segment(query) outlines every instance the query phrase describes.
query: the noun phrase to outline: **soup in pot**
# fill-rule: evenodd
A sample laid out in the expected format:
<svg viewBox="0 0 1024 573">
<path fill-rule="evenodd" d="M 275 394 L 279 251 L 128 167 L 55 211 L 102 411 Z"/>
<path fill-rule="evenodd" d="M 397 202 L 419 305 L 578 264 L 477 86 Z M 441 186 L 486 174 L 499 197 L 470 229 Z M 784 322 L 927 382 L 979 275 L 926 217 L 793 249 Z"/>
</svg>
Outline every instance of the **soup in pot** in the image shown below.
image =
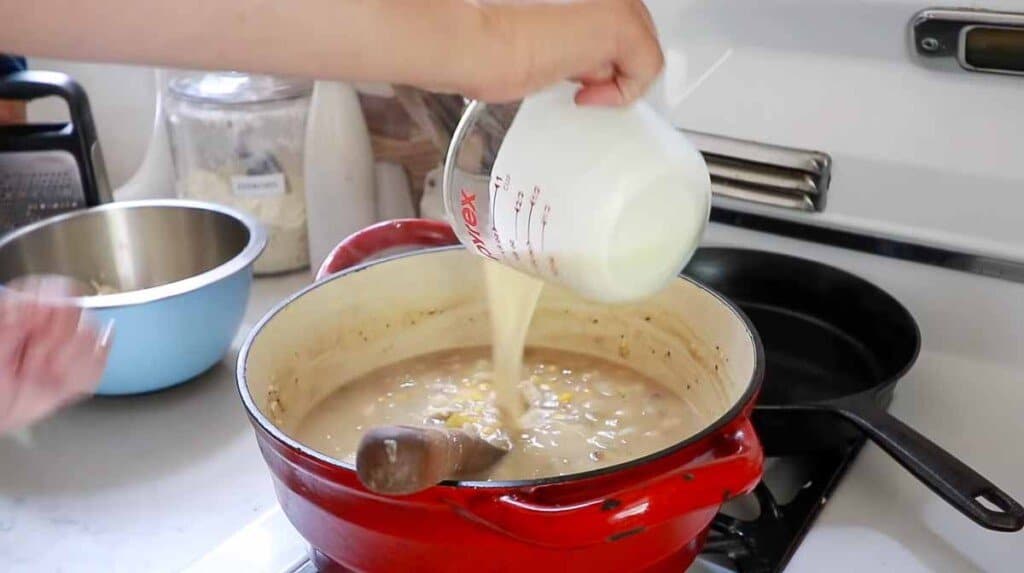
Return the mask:
<svg viewBox="0 0 1024 573">
<path fill-rule="evenodd" d="M 675 393 L 627 367 L 587 355 L 540 348 L 528 348 L 523 357 L 523 377 L 518 390 L 524 401 L 521 416 L 511 424 L 506 418 L 509 408 L 499 408 L 489 347 L 443 351 L 398 362 L 373 371 L 341 387 L 314 406 L 294 427 L 293 438 L 329 456 L 352 463 L 363 432 L 373 426 L 396 425 L 434 426 L 461 429 L 509 450 L 509 454 L 480 478 L 500 480 L 532 479 L 577 473 L 615 465 L 662 450 L 694 434 L 707 425 L 708 419 Z"/>
</svg>

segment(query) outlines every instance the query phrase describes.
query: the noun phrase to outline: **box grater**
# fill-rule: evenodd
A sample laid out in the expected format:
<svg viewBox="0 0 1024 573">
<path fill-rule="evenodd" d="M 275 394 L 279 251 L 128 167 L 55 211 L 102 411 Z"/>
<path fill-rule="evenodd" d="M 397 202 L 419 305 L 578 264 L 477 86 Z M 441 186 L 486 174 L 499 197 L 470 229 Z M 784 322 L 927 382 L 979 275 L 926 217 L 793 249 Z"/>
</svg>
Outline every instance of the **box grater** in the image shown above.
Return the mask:
<svg viewBox="0 0 1024 573">
<path fill-rule="evenodd" d="M 87 96 L 81 86 L 65 74 L 43 71 L 15 72 L 0 79 L 0 99 L 28 101 L 44 97 L 56 96 L 64 100 L 68 106 L 70 121 L 65 123 L 40 123 L 0 126 L 0 234 L 57 214 L 110 201 L 110 190 Z"/>
</svg>

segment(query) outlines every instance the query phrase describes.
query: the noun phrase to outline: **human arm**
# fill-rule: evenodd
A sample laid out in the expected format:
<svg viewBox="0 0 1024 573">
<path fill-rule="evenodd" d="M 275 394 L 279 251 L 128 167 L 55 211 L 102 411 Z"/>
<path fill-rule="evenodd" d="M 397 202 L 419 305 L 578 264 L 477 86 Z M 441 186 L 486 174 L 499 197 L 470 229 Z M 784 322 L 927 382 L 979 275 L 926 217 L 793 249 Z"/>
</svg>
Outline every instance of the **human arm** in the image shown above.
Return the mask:
<svg viewBox="0 0 1024 573">
<path fill-rule="evenodd" d="M 648 12 L 640 0 L 526 1 L 422 0 L 257 0 L 152 2 L 140 0 L 0 0 L 0 13 L 6 17 L 0 28 L 0 49 L 41 56 L 194 68 L 228 69 L 339 80 L 399 83 L 442 92 L 453 92 L 490 101 L 511 101 L 562 79 L 582 79 L 581 103 L 615 104 L 639 98 L 661 69 L 662 57 Z"/>
</svg>

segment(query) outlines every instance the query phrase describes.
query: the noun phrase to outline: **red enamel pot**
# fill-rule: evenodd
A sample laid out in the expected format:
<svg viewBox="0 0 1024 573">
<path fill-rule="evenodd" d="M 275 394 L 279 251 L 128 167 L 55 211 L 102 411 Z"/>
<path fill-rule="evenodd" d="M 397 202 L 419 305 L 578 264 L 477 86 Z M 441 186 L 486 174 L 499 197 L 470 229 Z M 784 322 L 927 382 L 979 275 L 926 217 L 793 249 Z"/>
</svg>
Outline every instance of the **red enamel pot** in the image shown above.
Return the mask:
<svg viewBox="0 0 1024 573">
<path fill-rule="evenodd" d="M 354 467 L 301 444 L 291 437 L 295 425 L 315 404 L 350 379 L 393 362 L 449 348 L 486 345 L 490 338 L 480 258 L 459 247 L 435 248 L 366 262 L 384 251 L 458 244 L 450 229 L 440 223 L 408 220 L 378 224 L 343 241 L 322 265 L 317 282 L 277 306 L 252 330 L 240 354 L 237 370 L 238 386 L 286 516 L 311 545 L 320 571 L 383 572 L 548 571 L 592 573 L 634 571 L 679 573 L 693 561 L 703 544 L 711 520 L 725 500 L 752 490 L 762 475 L 763 451 L 749 420 L 765 367 L 761 344 L 749 320 L 728 301 L 694 281 L 681 277 L 653 298 L 630 305 L 597 305 L 556 287 L 546 287 L 531 325 L 528 344 L 600 356 L 626 365 L 672 388 L 688 403 L 703 429 L 666 449 L 623 464 L 581 474 L 511 482 L 447 482 L 410 497 L 386 497 L 369 492 L 358 481 Z"/>
</svg>

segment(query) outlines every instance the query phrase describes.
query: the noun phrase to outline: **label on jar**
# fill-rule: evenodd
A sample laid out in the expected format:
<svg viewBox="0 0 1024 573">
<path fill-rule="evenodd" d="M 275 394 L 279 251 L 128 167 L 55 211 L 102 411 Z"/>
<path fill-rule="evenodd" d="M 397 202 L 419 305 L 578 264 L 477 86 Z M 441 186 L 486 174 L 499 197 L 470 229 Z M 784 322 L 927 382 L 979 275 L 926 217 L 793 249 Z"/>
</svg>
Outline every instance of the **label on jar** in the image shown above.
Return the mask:
<svg viewBox="0 0 1024 573">
<path fill-rule="evenodd" d="M 284 173 L 273 173 L 275 174 L 239 176 L 231 176 L 231 182 L 234 195 L 249 198 L 259 198 L 279 196 L 286 194 L 286 185 Z"/>
</svg>

